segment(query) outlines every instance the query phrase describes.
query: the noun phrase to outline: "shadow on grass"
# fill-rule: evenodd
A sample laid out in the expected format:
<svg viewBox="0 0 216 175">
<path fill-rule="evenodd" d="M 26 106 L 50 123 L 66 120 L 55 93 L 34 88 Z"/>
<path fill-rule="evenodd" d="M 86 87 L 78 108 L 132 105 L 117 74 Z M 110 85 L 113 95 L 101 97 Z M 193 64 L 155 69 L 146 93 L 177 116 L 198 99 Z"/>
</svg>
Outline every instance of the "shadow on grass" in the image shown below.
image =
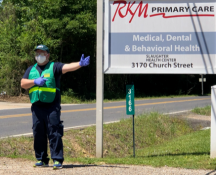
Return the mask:
<svg viewBox="0 0 216 175">
<path fill-rule="evenodd" d="M 196 152 L 194 153 L 186 153 L 174 154 L 170 153 L 164 154 L 151 155 L 147 156 L 136 156 L 142 158 L 150 157 L 154 157 L 167 156 L 177 156 L 192 155 L 207 155 L 205 154 L 210 155 L 210 152 Z"/>
<path fill-rule="evenodd" d="M 76 168 L 91 167 L 99 167 L 114 168 L 130 168 L 128 167 L 115 166 L 111 165 L 76 165 L 70 164 L 72 165 L 63 165 L 63 168 Z"/>
</svg>

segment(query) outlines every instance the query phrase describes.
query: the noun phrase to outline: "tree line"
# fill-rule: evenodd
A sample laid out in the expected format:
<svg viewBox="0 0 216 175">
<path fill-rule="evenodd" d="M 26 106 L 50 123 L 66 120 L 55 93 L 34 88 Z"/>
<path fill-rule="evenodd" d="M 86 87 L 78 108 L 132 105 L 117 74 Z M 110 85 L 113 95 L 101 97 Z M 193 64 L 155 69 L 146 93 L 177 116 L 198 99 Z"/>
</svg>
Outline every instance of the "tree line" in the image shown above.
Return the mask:
<svg viewBox="0 0 216 175">
<path fill-rule="evenodd" d="M 35 63 L 33 48 L 40 44 L 44 44 L 49 47 L 51 55 L 49 60 L 66 63 L 75 62 L 80 60 L 81 54 L 85 53 L 85 56 L 91 56 L 90 66 L 71 73 L 65 74 L 61 80 L 61 91 L 66 91 L 71 88 L 80 97 L 94 100 L 96 92 L 96 0 L 43 0 L 3 0 L 0 6 L 0 92 L 5 91 L 12 96 L 17 96 L 27 92 L 20 87 L 20 81 L 26 69 Z M 105 98 L 121 98 L 125 96 L 125 85 L 133 82 L 135 85 L 136 96 L 151 96 L 170 95 L 197 94 L 201 94 L 201 85 L 198 81 L 199 75 L 167 75 L 145 74 L 135 75 L 123 74 L 119 75 L 104 75 L 104 94 Z M 216 83 L 214 75 L 206 75 L 207 81 L 204 85 L 205 93 L 210 93 L 210 87 Z"/>
</svg>

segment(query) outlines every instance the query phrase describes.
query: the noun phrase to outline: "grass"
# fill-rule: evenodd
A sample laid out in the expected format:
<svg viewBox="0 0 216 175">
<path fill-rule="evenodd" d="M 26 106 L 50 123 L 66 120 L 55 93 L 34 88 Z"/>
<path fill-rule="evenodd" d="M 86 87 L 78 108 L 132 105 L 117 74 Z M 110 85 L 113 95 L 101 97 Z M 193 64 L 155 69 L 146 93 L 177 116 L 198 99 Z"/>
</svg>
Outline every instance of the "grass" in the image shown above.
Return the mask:
<svg viewBox="0 0 216 175">
<path fill-rule="evenodd" d="M 138 150 L 144 147 L 148 147 L 153 145 L 162 143 L 173 138 L 193 131 L 188 125 L 185 121 L 175 118 L 171 118 L 167 116 L 157 113 L 150 113 L 135 117 L 135 133 L 136 146 Z M 110 124 L 104 125 L 103 131 L 104 139 L 104 157 L 114 157 L 112 158 L 121 157 L 126 157 L 132 154 L 132 119 L 124 119 L 119 122 Z M 91 155 L 95 156 L 95 149 L 96 135 L 95 127 L 89 127 L 82 130 L 71 130 L 66 133 L 65 136 L 70 138 L 76 136 L 74 138 L 79 145 Z"/>
<path fill-rule="evenodd" d="M 201 107 L 203 108 L 198 108 L 198 107 L 193 109 L 192 112 L 197 114 L 202 115 L 210 116 L 211 114 L 211 106 L 209 105 L 210 106 Z"/>
<path fill-rule="evenodd" d="M 210 130 L 205 130 L 203 131 L 198 131 L 194 132 L 184 135 L 180 136 L 169 141 L 139 149 L 136 149 L 136 158 L 132 158 L 132 154 L 125 157 L 115 157 L 117 158 L 110 157 L 106 157 L 102 159 L 98 159 L 82 158 L 81 157 L 77 158 L 67 158 L 67 161 L 74 162 L 80 162 L 84 164 L 99 164 L 103 163 L 110 164 L 119 164 L 142 165 L 148 165 L 156 167 L 160 167 L 165 166 L 182 168 L 193 169 L 216 169 L 216 159 L 210 159 Z"/>
<path fill-rule="evenodd" d="M 0 141 L 0 156 L 2 157 L 19 158 L 17 157 L 23 158 L 27 158 L 33 160 L 34 158 L 33 140 L 33 138 L 29 137 L 25 137 L 21 136 L 23 137 L 12 138 L 2 139 Z"/>
<path fill-rule="evenodd" d="M 64 104 L 70 104 L 75 103 L 73 104 L 89 103 L 96 103 L 96 99 L 84 99 L 73 94 L 74 95 L 65 95 L 64 92 L 62 96 L 61 94 L 61 103 Z M 170 95 L 168 96 L 145 96 L 135 97 L 135 100 L 149 99 L 166 98 L 171 98 L 188 97 L 194 97 L 198 95 Z M 125 101 L 125 98 L 114 98 L 112 99 L 104 99 L 104 102 L 110 102 L 121 101 Z"/>
<path fill-rule="evenodd" d="M 210 130 L 206 130 L 204 131 L 199 131 L 184 135 L 174 139 L 171 141 L 157 145 L 137 150 L 136 158 L 128 157 L 124 159 L 122 158 L 115 159 L 105 158 L 104 162 L 109 163 L 129 164 L 140 165 L 149 165 L 157 167 L 166 166 L 174 167 L 178 167 L 194 169 L 216 169 L 216 159 L 210 159 L 209 155 L 210 153 Z"/>
</svg>

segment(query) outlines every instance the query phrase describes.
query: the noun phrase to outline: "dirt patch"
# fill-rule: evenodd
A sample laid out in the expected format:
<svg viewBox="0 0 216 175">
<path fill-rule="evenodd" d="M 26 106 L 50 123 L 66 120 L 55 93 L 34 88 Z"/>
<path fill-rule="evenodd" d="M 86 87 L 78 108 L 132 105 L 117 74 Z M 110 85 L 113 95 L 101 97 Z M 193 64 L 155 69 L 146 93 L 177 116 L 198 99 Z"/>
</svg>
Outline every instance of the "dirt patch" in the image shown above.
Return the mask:
<svg viewBox="0 0 216 175">
<path fill-rule="evenodd" d="M 81 152 L 84 154 L 84 158 L 85 157 L 93 158 L 96 157 L 88 153 L 88 151 L 87 151 L 81 147 L 80 147 L 79 143 L 78 145 L 74 138 L 71 138 L 71 143 L 76 151 L 77 152 Z"/>
<path fill-rule="evenodd" d="M 79 145 L 76 140 L 72 135 L 68 136 L 64 136 L 63 140 L 64 139 L 66 139 L 70 140 L 71 145 L 73 145 L 73 148 L 77 154 L 78 153 L 80 152 L 84 157 L 92 158 L 96 157 L 92 155 L 86 150 Z"/>
<path fill-rule="evenodd" d="M 207 116 L 195 114 L 193 113 L 189 113 L 187 117 L 187 118 L 192 119 L 200 120 L 211 121 L 211 116 Z"/>
<path fill-rule="evenodd" d="M 14 96 L 10 97 L 12 96 L 0 95 L 0 102 L 6 102 L 21 103 L 30 103 L 30 100 L 28 95 L 16 96 Z"/>
<path fill-rule="evenodd" d="M 191 127 L 195 130 L 199 130 L 206 127 L 210 127 L 211 125 L 211 116 L 200 115 L 190 112 L 186 112 L 188 113 L 182 113 L 174 115 L 173 116 L 178 118 L 182 118 L 186 120 Z"/>
</svg>

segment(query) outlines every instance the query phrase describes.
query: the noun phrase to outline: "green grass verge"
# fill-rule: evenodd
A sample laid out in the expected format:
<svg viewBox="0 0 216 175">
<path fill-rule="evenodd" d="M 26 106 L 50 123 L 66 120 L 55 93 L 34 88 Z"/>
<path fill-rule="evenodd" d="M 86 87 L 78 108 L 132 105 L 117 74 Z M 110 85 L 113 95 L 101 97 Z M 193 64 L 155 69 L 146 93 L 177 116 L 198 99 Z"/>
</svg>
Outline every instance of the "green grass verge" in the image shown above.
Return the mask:
<svg viewBox="0 0 216 175">
<path fill-rule="evenodd" d="M 211 114 L 211 106 L 209 105 L 210 106 L 206 106 L 202 108 L 198 108 L 198 107 L 193 109 L 192 112 L 197 114 L 202 115 L 210 116 Z"/>
<path fill-rule="evenodd" d="M 216 169 L 216 159 L 210 159 L 210 130 L 203 131 L 199 131 L 175 138 L 169 142 L 136 150 L 136 159 L 130 156 L 123 158 L 108 158 L 108 157 L 101 159 L 77 158 L 70 158 L 66 160 L 74 162 L 76 161 L 84 163 L 90 163 L 99 164 L 102 162 L 109 164 L 120 164 L 143 165 L 148 165 L 156 167 L 160 167 L 164 166 L 184 168 L 193 169 Z"/>
<path fill-rule="evenodd" d="M 188 124 L 186 120 L 176 118 L 167 116 L 157 113 L 148 113 L 150 114 L 145 114 L 135 117 L 135 130 L 136 152 L 136 158 L 133 158 L 132 135 L 132 119 L 126 119 L 120 121 L 120 122 L 104 125 L 104 158 L 100 159 L 94 158 L 96 149 L 95 145 L 96 139 L 95 132 L 95 126 L 82 129 L 72 130 L 66 132 L 63 138 L 64 146 L 64 156 L 66 162 L 79 162 L 85 164 L 100 164 L 104 163 L 111 164 L 122 164 L 145 165 L 149 165 L 158 167 L 166 165 L 172 167 L 192 168 L 197 169 L 215 169 L 216 159 L 210 159 L 210 130 L 200 131 L 194 131 Z M 9 138 L 0 140 L 0 156 L 16 158 L 24 158 L 32 160 L 35 160 L 33 146 L 33 138 L 23 137 L 18 138 Z"/>
<path fill-rule="evenodd" d="M 96 99 L 84 99 L 79 97 L 75 95 L 70 96 L 68 95 L 61 95 L 61 103 L 64 104 L 75 104 L 92 103 L 96 103 Z M 168 96 L 145 96 L 135 97 L 135 100 L 151 99 L 166 98 L 171 98 L 188 97 L 194 97 L 198 95 L 170 95 Z M 104 99 L 104 102 L 110 102 L 121 101 L 125 101 L 125 98 L 117 98 L 115 99 Z"/>
</svg>

